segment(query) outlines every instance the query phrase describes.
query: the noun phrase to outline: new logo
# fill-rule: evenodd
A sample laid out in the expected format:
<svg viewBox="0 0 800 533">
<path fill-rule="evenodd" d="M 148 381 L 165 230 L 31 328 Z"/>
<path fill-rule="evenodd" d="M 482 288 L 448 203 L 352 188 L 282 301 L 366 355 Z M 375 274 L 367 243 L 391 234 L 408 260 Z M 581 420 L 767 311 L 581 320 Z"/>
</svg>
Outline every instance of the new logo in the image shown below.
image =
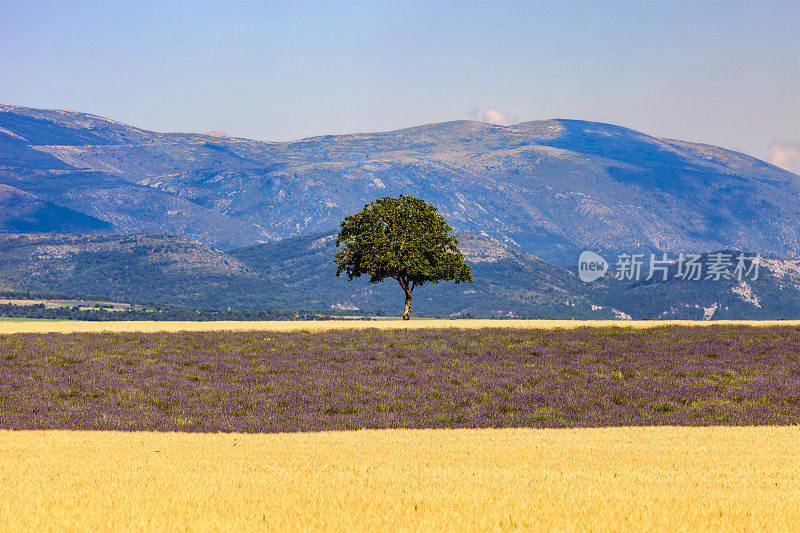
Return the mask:
<svg viewBox="0 0 800 533">
<path fill-rule="evenodd" d="M 578 264 L 578 277 L 584 282 L 591 282 L 603 277 L 608 270 L 609 264 L 603 257 L 596 253 L 591 251 L 583 251 L 579 257 Z"/>
</svg>

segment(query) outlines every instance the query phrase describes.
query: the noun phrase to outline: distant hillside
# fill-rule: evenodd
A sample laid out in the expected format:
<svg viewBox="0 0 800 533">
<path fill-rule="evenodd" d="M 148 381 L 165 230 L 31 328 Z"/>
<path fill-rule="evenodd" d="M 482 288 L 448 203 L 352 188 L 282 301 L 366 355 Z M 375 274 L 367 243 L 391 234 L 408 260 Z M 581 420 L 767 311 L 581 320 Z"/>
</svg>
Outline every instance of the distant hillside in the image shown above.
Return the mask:
<svg viewBox="0 0 800 533">
<path fill-rule="evenodd" d="M 61 231 L 79 233 L 89 233 L 108 232 L 112 230 L 112 225 L 104 221 L 41 199 L 33 195 L 7 185 L 0 184 L 0 232 L 16 233 Z"/>
<path fill-rule="evenodd" d="M 374 285 L 362 280 L 351 282 L 335 277 L 333 238 L 323 233 L 222 253 L 183 237 L 148 235 L 28 235 L 0 235 L 0 287 L 11 290 L 105 298 L 136 303 L 152 303 L 210 308 L 301 309 L 346 309 L 397 314 L 402 306 L 401 289 L 390 282 Z M 467 285 L 447 283 L 420 286 L 415 292 L 414 312 L 430 316 L 487 316 L 614 317 L 613 311 L 592 310 L 592 302 L 581 292 L 585 289 L 574 274 L 485 237 L 463 236 L 462 247 L 473 269 L 475 283 Z"/>
<path fill-rule="evenodd" d="M 199 205 L 178 195 L 161 191 L 156 188 L 136 183 L 132 176 L 102 162 L 105 152 L 133 150 L 145 145 L 152 148 L 163 142 L 166 151 L 172 151 L 183 142 L 192 143 L 198 138 L 212 137 L 148 132 L 102 118 L 80 113 L 32 109 L 0 104 L 0 183 L 34 195 L 38 198 L 102 221 L 103 227 L 78 229 L 67 224 L 46 226 L 42 231 L 62 233 L 75 231 L 92 232 L 112 230 L 117 233 L 166 233 L 187 236 L 224 248 L 268 240 L 269 236 L 255 225 L 237 220 Z M 70 150 L 80 154 L 91 146 L 101 154 L 99 160 L 83 161 L 69 156 Z M 53 156 L 47 152 L 52 149 L 59 153 Z M 13 228 L 13 221 L 6 224 Z"/>
<path fill-rule="evenodd" d="M 800 256 L 800 179 L 794 174 L 742 154 L 707 145 L 658 138 L 618 126 L 571 120 L 548 120 L 502 126 L 466 121 L 427 125 L 392 132 L 328 136 L 279 143 L 197 134 L 155 133 L 87 114 L 0 105 L 0 183 L 110 224 L 117 233 L 169 233 L 187 236 L 223 250 L 334 229 L 342 218 L 378 197 L 411 194 L 433 202 L 458 232 L 487 235 L 549 261 L 571 264 L 581 249 L 621 250 L 708 251 L 729 247 L 783 256 Z"/>
<path fill-rule="evenodd" d="M 119 301 L 139 303 L 152 303 L 214 308 L 239 307 L 259 307 L 274 291 L 272 285 L 231 257 L 184 237 L 149 235 L 98 235 L 10 234 L 0 236 L 0 284 L 4 289 L 91 297 L 98 296 Z"/>
<path fill-rule="evenodd" d="M 574 273 L 490 238 L 471 235 L 459 235 L 459 246 L 472 270 L 474 284 L 439 283 L 423 285 L 416 289 L 413 301 L 413 312 L 431 316 L 516 316 L 564 318 L 615 318 L 611 309 L 592 309 L 593 302 L 585 287 Z M 335 251 L 335 236 L 325 232 L 232 251 L 230 255 L 268 279 L 280 281 L 287 287 L 287 298 L 297 307 L 317 306 L 347 309 L 381 310 L 397 315 L 403 304 L 403 293 L 395 281 L 389 279 L 380 284 L 371 284 L 364 277 L 347 282 L 346 277 L 336 279 L 333 258 Z"/>
<path fill-rule="evenodd" d="M 91 297 L 143 304 L 158 304 L 220 309 L 320 309 L 397 315 L 403 307 L 402 290 L 391 280 L 372 285 L 365 279 L 335 278 L 335 237 L 325 232 L 223 252 L 184 237 L 149 235 L 84 235 L 16 234 L 0 235 L 0 290 Z M 675 265 L 671 268 L 669 281 L 618 281 L 609 276 L 591 283 L 582 283 L 574 272 L 487 237 L 461 234 L 459 245 L 473 271 L 474 284 L 423 284 L 414 292 L 413 311 L 416 315 L 450 317 L 501 317 L 685 319 L 800 319 L 800 260 L 764 259 L 758 280 L 683 281 L 674 279 Z"/>
<path fill-rule="evenodd" d="M 800 319 L 800 260 L 764 259 L 757 280 L 745 279 L 687 281 L 676 278 L 677 265 L 671 265 L 667 281 L 620 281 L 607 274 L 605 278 L 591 283 L 581 282 L 573 271 L 545 261 L 489 237 L 460 234 L 459 246 L 472 270 L 475 283 L 463 285 L 448 283 L 425 285 L 416 291 L 413 303 L 415 312 L 436 316 L 510 316 L 576 318 L 691 319 Z M 333 261 L 335 234 L 321 233 L 230 251 L 231 255 L 267 278 L 285 283 L 296 307 L 315 305 L 355 309 L 387 309 L 393 313 L 402 306 L 402 294 L 391 280 L 375 285 L 362 278 L 351 282 L 336 278 Z M 701 263 L 708 264 L 708 254 L 702 256 Z"/>
<path fill-rule="evenodd" d="M 603 305 L 623 309 L 634 318 L 651 319 L 752 319 L 759 320 L 782 319 L 800 319 L 800 260 L 763 259 L 757 279 L 752 279 L 752 274 L 740 280 L 734 278 L 726 280 L 682 280 L 676 278 L 677 264 L 670 266 L 667 282 L 656 277 L 652 280 L 628 281 L 615 280 L 608 278 L 589 284 L 594 298 Z M 709 255 L 704 253 L 700 263 L 709 264 Z"/>
</svg>

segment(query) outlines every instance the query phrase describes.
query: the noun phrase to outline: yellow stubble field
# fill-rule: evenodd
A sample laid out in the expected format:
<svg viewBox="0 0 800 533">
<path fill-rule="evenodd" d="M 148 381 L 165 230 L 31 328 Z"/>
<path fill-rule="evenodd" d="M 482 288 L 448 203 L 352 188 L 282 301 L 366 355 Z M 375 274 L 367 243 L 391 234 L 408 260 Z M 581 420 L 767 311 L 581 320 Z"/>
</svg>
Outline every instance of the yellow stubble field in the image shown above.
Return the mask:
<svg viewBox="0 0 800 533">
<path fill-rule="evenodd" d="M 475 531 L 496 530 L 714 530 L 791 531 L 800 528 L 800 427 L 652 427 L 646 428 L 459 430 L 379 430 L 293 434 L 206 434 L 82 432 L 0 432 L 0 521 L 4 530 L 199 530 Z"/>
<path fill-rule="evenodd" d="M 346 319 L 342 320 L 298 321 L 116 321 L 0 320 L 0 334 L 29 333 L 133 332 L 148 333 L 190 331 L 323 331 L 335 329 L 366 328 L 393 329 L 446 328 L 464 329 L 489 328 L 541 329 L 591 327 L 615 327 L 648 328 L 668 326 L 704 326 L 727 325 L 764 326 L 800 326 L 800 320 L 766 321 L 730 321 L 726 320 L 708 321 L 666 320 L 597 320 L 467 319 L 456 320 L 438 319 L 420 319 L 405 321 L 397 319 L 377 320 Z"/>
</svg>

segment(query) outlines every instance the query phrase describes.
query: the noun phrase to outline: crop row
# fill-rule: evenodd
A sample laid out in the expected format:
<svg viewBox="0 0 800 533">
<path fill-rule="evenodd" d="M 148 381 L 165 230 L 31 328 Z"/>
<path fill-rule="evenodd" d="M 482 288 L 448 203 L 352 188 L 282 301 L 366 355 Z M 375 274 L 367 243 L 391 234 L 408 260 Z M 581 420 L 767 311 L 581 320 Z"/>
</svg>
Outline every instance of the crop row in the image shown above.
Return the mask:
<svg viewBox="0 0 800 533">
<path fill-rule="evenodd" d="M 796 424 L 800 421 L 800 329 L 792 327 L 717 326 L 689 328 L 675 326 L 649 329 L 593 328 L 548 331 L 501 329 L 459 330 L 344 330 L 313 333 L 240 332 L 73 334 L 25 334 L 0 336 L 0 429 L 84 429 L 267 432 L 406 427 L 575 427 L 637 425 L 717 425 Z"/>
</svg>

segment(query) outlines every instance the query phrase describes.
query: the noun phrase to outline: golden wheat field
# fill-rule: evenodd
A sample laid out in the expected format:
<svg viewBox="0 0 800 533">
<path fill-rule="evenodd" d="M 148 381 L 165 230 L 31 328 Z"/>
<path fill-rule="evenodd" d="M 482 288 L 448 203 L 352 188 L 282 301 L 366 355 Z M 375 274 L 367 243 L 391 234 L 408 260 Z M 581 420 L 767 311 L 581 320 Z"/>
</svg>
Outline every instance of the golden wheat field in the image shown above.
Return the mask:
<svg viewBox="0 0 800 533">
<path fill-rule="evenodd" d="M 105 321 L 16 320 L 0 321 L 0 334 L 27 333 L 131 332 L 153 333 L 160 332 L 199 331 L 322 331 L 334 329 L 365 328 L 394 329 L 443 328 L 471 329 L 491 327 L 525 329 L 544 329 L 615 326 L 620 327 L 647 328 L 676 325 L 686 326 L 735 325 L 766 326 L 800 326 L 800 321 L 731 321 L 641 320 L 637 321 L 613 320 L 593 320 L 475 319 L 449 320 L 445 319 L 422 319 L 406 321 L 390 319 L 386 320 L 367 320 L 348 319 L 344 320 L 300 321 Z"/>
<path fill-rule="evenodd" d="M 649 428 L 466 430 L 406 430 L 273 434 L 193 434 L 90 432 L 0 432 L 0 520 L 5 530 L 337 530 L 345 531 L 422 530 L 500 530 L 523 529 L 616 531 L 621 530 L 797 530 L 800 526 L 800 427 L 654 427 Z"/>
</svg>

